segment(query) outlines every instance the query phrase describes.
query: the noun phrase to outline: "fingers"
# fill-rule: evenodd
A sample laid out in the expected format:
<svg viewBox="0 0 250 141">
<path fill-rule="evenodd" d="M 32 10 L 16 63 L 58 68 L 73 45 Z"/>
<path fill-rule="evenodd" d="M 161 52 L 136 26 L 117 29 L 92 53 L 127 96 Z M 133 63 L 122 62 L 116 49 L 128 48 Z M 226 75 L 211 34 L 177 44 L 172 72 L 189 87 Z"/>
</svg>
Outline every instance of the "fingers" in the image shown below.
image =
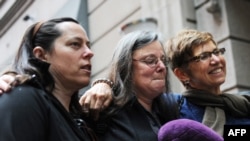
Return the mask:
<svg viewBox="0 0 250 141">
<path fill-rule="evenodd" d="M 7 91 L 11 89 L 11 84 L 14 80 L 15 82 L 15 77 L 10 75 L 2 75 L 0 78 L 0 91 L 1 89 L 0 93 L 6 92 Z"/>
<path fill-rule="evenodd" d="M 105 95 L 101 94 L 97 94 L 90 92 L 92 91 L 88 91 L 80 98 L 80 102 L 79 100 L 81 107 L 82 105 L 82 109 L 84 113 L 88 113 L 90 112 L 97 111 L 101 110 L 101 109 L 103 106 L 104 102 L 106 98 Z"/>
<path fill-rule="evenodd" d="M 87 96 L 88 94 L 88 92 L 84 92 L 86 93 L 82 95 L 79 101 L 80 104 L 84 113 L 87 114 L 89 113 L 90 102 L 91 98 Z"/>
<path fill-rule="evenodd" d="M 111 97 L 109 97 L 104 101 L 102 109 L 103 110 L 107 108 L 109 106 L 113 99 L 112 94 Z"/>
<path fill-rule="evenodd" d="M 106 108 L 107 106 L 104 105 L 105 102 L 107 98 L 105 98 L 107 97 L 102 95 L 101 97 L 100 94 L 98 98 L 98 96 L 95 97 L 95 101 L 93 101 L 93 106 L 92 104 L 91 108 L 97 110 L 102 110 Z"/>
<path fill-rule="evenodd" d="M 99 101 L 101 100 L 99 100 L 95 97 L 94 99 L 93 97 L 91 102 L 90 109 L 90 116 L 95 120 L 97 120 L 99 116 L 99 114 L 101 110 L 101 104 L 103 104 Z"/>
<path fill-rule="evenodd" d="M 14 80 L 9 83 L 11 87 L 13 87 L 22 83 L 21 81 L 23 81 L 23 82 L 27 80 L 27 77 L 25 76 L 20 75 L 16 75 L 14 78 Z"/>
<path fill-rule="evenodd" d="M 87 91 L 83 95 L 80 99 L 80 101 L 79 101 L 82 107 L 84 113 L 89 115 L 93 117 L 91 118 L 97 119 L 99 116 L 100 111 L 104 110 L 109 105 L 112 100 L 112 91 L 109 85 L 108 85 L 104 83 L 99 83 L 95 85 Z"/>
</svg>

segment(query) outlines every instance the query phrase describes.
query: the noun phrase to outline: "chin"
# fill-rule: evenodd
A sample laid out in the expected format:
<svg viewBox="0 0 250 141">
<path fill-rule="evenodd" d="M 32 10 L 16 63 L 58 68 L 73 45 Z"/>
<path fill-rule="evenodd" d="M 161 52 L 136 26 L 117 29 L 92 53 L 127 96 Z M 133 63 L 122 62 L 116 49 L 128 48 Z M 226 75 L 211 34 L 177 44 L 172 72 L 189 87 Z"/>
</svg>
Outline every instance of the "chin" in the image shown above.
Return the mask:
<svg viewBox="0 0 250 141">
<path fill-rule="evenodd" d="M 221 78 L 223 79 L 219 79 L 218 81 L 221 85 L 222 84 L 225 82 L 225 78 Z"/>
<path fill-rule="evenodd" d="M 226 81 L 216 81 L 215 83 L 214 81 L 214 86 L 220 86 Z"/>
<path fill-rule="evenodd" d="M 159 93 L 163 93 L 164 92 L 166 88 L 165 89 L 165 85 L 163 86 L 158 86 L 154 89 Z"/>
<path fill-rule="evenodd" d="M 78 80 L 79 85 L 82 85 L 80 86 L 85 87 L 89 85 L 90 83 L 90 79 L 83 79 L 79 81 Z"/>
</svg>

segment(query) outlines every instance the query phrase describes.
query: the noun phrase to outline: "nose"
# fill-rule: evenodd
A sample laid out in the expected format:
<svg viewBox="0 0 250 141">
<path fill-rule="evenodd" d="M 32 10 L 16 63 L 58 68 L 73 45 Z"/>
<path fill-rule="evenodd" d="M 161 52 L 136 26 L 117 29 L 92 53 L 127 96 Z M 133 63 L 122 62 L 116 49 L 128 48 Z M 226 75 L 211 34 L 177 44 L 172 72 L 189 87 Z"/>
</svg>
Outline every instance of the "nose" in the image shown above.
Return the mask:
<svg viewBox="0 0 250 141">
<path fill-rule="evenodd" d="M 85 47 L 85 49 L 83 55 L 85 57 L 91 58 L 95 55 L 94 54 L 89 47 Z"/>
<path fill-rule="evenodd" d="M 220 60 L 220 54 L 219 56 L 212 54 L 211 53 L 211 58 L 210 58 L 212 63 L 219 62 Z"/>
<path fill-rule="evenodd" d="M 159 71 L 166 70 L 167 66 L 166 66 L 165 62 L 164 62 L 160 60 L 157 65 L 157 70 Z"/>
</svg>

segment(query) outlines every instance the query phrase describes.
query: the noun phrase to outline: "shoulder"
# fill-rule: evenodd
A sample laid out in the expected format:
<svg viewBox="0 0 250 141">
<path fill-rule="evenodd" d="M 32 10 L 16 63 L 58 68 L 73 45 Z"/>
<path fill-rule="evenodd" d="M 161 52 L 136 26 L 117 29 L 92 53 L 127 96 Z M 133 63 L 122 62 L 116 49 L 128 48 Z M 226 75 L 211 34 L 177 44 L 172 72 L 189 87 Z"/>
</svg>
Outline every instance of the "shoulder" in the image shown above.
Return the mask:
<svg viewBox="0 0 250 141">
<path fill-rule="evenodd" d="M 175 99 L 179 100 L 183 98 L 184 98 L 181 93 L 172 93 L 172 94 L 175 98 Z"/>
<path fill-rule="evenodd" d="M 164 93 L 163 95 L 164 99 L 168 99 L 171 98 L 178 102 L 179 101 L 183 98 L 184 98 L 181 93 Z"/>
<path fill-rule="evenodd" d="M 0 100 L 0 112 L 4 109 L 9 110 L 13 109 L 23 111 L 23 109 L 30 109 L 40 103 L 40 105 L 46 95 L 44 91 L 40 89 L 27 85 L 21 85 L 16 87 L 9 92 L 2 94 Z"/>
<path fill-rule="evenodd" d="M 34 97 L 38 97 L 45 94 L 45 91 L 42 89 L 38 88 L 28 85 L 24 85 L 26 84 L 15 87 L 12 89 L 11 90 L 11 91 L 5 93 L 0 97 L 3 98 L 7 98 L 9 97 L 14 98 L 16 97 L 24 99 L 25 98 Z"/>
<path fill-rule="evenodd" d="M 49 115 L 46 107 L 48 106 L 44 97 L 45 93 L 40 89 L 35 88 L 28 85 L 20 85 L 11 90 L 9 93 L 5 93 L 0 96 L 0 125 L 4 128 L 0 129 L 0 130 L 5 136 L 0 139 L 4 140 L 12 138 L 10 137 L 19 138 L 26 138 L 26 140 L 31 140 L 35 138 L 42 140 L 45 134 L 45 129 L 47 126 L 47 120 Z"/>
</svg>

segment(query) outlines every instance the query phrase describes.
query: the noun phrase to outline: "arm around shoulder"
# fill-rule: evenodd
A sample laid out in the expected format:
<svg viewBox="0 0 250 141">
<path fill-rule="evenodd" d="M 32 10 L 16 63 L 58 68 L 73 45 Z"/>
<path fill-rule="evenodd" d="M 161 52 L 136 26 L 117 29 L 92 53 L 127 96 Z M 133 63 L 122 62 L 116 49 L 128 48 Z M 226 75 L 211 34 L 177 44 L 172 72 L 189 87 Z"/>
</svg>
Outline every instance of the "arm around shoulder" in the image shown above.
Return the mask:
<svg viewBox="0 0 250 141">
<path fill-rule="evenodd" d="M 43 140 L 44 138 L 44 130 L 45 122 L 44 124 L 46 112 L 45 114 L 45 110 L 46 104 L 43 103 L 43 99 L 39 93 L 42 93 L 42 91 L 38 89 L 28 86 L 26 86 L 22 85 L 15 88 L 13 90 L 8 93 L 1 95 L 0 102 L 0 126 L 1 124 L 0 132 L 2 135 L 0 136 L 0 140 L 6 140 L 11 141 L 16 139 L 28 141 L 29 140 L 35 140 L 39 139 Z"/>
</svg>

